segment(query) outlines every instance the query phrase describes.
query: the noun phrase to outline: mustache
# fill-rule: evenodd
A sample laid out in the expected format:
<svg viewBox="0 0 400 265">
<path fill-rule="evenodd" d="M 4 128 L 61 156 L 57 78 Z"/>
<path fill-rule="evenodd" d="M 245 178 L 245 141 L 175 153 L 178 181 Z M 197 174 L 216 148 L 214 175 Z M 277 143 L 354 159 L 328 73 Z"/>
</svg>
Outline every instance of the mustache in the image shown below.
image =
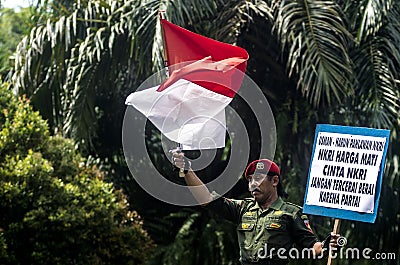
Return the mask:
<svg viewBox="0 0 400 265">
<path fill-rule="evenodd" d="M 251 192 L 256 191 L 260 192 L 262 191 L 258 188 L 260 187 L 251 187 L 253 188 L 249 188 L 250 193 Z"/>
</svg>

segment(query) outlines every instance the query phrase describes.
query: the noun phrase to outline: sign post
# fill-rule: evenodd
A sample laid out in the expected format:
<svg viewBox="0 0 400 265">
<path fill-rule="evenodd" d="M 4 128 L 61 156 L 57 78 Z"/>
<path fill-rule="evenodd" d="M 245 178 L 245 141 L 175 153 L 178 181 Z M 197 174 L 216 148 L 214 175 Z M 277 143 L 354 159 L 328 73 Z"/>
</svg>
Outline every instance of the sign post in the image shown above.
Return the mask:
<svg viewBox="0 0 400 265">
<path fill-rule="evenodd" d="M 341 219 L 335 219 L 334 223 L 334 227 L 332 233 L 337 234 L 339 234 L 340 225 L 341 221 Z M 332 256 L 331 254 L 333 253 L 329 253 L 328 258 L 327 265 L 331 265 L 332 263 Z"/>
<path fill-rule="evenodd" d="M 338 232 L 340 219 L 344 219 L 371 223 L 375 222 L 377 214 L 386 155 L 389 142 L 390 130 L 385 130 L 368 128 L 318 124 L 316 130 L 303 208 L 303 213 L 335 218 L 335 227 L 333 232 Z M 330 264 L 330 258 L 327 263 Z"/>
</svg>

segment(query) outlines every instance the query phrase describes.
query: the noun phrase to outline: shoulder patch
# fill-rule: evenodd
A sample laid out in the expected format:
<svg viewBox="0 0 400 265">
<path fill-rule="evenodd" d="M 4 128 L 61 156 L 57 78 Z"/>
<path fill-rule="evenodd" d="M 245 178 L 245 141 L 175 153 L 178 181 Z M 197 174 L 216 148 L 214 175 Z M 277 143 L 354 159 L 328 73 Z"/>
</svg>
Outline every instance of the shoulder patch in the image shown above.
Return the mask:
<svg viewBox="0 0 400 265">
<path fill-rule="evenodd" d="M 305 220 L 309 220 L 308 219 L 307 215 L 303 215 L 305 214 L 301 215 L 301 219 Z"/>
<path fill-rule="evenodd" d="M 314 234 L 314 233 L 311 228 L 310 224 L 308 220 L 304 220 L 304 223 L 308 230 L 313 234 Z"/>
</svg>

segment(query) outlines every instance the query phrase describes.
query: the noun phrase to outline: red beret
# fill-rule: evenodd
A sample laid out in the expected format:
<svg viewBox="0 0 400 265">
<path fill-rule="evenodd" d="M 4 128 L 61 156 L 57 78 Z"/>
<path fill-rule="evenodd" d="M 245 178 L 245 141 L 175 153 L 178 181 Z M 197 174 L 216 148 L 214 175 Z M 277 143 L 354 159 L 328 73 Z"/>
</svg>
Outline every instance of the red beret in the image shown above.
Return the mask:
<svg viewBox="0 0 400 265">
<path fill-rule="evenodd" d="M 247 178 L 248 175 L 254 174 L 254 172 L 258 173 L 262 173 L 266 174 L 269 172 L 275 174 L 279 176 L 280 174 L 280 170 L 276 163 L 273 162 L 267 159 L 259 159 L 261 160 L 256 160 L 250 163 L 247 167 L 245 171 L 244 177 Z"/>
</svg>

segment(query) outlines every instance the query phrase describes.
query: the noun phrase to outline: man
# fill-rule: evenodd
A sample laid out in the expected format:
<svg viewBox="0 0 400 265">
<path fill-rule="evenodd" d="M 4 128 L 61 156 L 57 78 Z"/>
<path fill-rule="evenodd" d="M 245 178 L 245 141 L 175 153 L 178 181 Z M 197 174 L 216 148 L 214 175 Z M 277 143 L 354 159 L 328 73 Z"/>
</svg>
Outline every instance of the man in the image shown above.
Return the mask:
<svg viewBox="0 0 400 265">
<path fill-rule="evenodd" d="M 240 260 L 242 264 L 287 264 L 288 258 L 303 251 L 292 251 L 293 246 L 302 249 L 310 249 L 302 253 L 310 253 L 304 257 L 298 256 L 298 258 L 307 258 L 307 256 L 320 256 L 329 243 L 332 247 L 337 247 L 337 239 L 340 235 L 332 234 L 323 242 L 319 242 L 312 230 L 306 215 L 302 214 L 302 210 L 299 206 L 283 201 L 282 197 L 287 197 L 280 182 L 280 169 L 275 163 L 267 159 L 256 160 L 250 163 L 245 170 L 244 176 L 248 182 L 248 186 L 253 198 L 241 200 L 235 200 L 222 197 L 215 199 L 216 194 L 211 194 L 203 183 L 188 165 L 189 161 L 184 157 L 183 153 L 173 153 L 174 165 L 181 169 L 186 168 L 184 176 L 186 182 L 197 201 L 204 206 L 208 207 L 225 218 L 237 224 L 237 230 L 240 252 Z"/>
</svg>

